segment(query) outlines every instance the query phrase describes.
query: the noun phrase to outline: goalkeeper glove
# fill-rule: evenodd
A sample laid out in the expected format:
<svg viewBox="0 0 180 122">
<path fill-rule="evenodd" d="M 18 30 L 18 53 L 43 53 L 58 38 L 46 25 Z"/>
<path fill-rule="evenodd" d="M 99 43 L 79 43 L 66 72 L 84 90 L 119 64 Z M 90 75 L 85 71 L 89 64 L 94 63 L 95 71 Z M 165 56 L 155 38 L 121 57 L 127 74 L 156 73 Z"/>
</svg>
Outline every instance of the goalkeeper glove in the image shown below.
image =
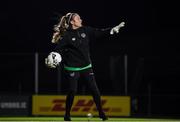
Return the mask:
<svg viewBox="0 0 180 122">
<path fill-rule="evenodd" d="M 113 35 L 115 33 L 119 33 L 120 28 L 125 26 L 125 22 L 121 22 L 120 24 L 116 26 L 111 29 L 110 34 Z"/>
</svg>

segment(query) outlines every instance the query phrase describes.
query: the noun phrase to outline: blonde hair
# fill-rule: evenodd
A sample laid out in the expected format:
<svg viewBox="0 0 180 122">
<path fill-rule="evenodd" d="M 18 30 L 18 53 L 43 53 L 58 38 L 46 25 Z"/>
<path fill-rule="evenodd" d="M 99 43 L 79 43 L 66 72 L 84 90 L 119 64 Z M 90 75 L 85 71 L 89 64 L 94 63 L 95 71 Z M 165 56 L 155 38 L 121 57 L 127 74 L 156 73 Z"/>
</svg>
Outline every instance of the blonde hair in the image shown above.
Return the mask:
<svg viewBox="0 0 180 122">
<path fill-rule="evenodd" d="M 70 22 L 72 18 L 73 15 L 77 13 L 68 13 L 64 16 L 62 16 L 59 22 L 59 23 L 54 26 L 54 31 L 55 31 L 51 41 L 53 43 L 58 43 L 59 41 L 60 39 L 61 41 L 62 37 L 69 27 L 70 26 Z"/>
</svg>

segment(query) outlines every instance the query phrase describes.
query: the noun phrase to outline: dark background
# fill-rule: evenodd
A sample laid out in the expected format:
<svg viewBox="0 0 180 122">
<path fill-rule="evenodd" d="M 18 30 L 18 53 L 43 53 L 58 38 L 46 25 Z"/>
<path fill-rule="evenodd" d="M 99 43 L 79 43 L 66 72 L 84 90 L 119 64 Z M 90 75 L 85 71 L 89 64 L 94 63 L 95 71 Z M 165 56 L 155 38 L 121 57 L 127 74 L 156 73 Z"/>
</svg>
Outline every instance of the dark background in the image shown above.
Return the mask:
<svg viewBox="0 0 180 122">
<path fill-rule="evenodd" d="M 153 115 L 158 115 L 177 116 L 180 114 L 179 107 L 180 96 L 179 82 L 180 78 L 179 74 L 180 64 L 179 66 L 180 57 L 178 52 L 179 46 L 179 8 L 178 3 L 172 0 L 163 1 L 143 0 L 110 0 L 53 0 L 49 1 L 29 0 L 19 1 L 8 0 L 0 2 L 0 58 L 0 80 L 1 84 L 0 91 L 1 94 L 34 94 L 34 53 L 39 52 L 39 93 L 44 94 L 62 94 L 61 90 L 57 89 L 61 87 L 57 81 L 57 70 L 51 70 L 46 68 L 44 64 L 44 59 L 47 55 L 55 47 L 51 42 L 53 24 L 56 24 L 57 13 L 64 14 L 68 12 L 76 12 L 80 14 L 84 25 L 100 28 L 112 27 L 117 25 L 122 21 L 126 22 L 125 27 L 121 30 L 119 34 L 113 37 L 104 39 L 91 44 L 91 52 L 94 69 L 98 85 L 102 94 L 105 95 L 130 95 L 141 100 L 139 103 L 144 105 L 138 112 L 145 115 L 149 112 Z M 128 94 L 125 94 L 124 81 L 124 63 L 123 63 L 125 54 L 128 56 Z M 151 110 L 147 109 L 148 103 L 148 95 L 152 94 Z M 80 93 L 84 90 L 80 89 Z"/>
</svg>

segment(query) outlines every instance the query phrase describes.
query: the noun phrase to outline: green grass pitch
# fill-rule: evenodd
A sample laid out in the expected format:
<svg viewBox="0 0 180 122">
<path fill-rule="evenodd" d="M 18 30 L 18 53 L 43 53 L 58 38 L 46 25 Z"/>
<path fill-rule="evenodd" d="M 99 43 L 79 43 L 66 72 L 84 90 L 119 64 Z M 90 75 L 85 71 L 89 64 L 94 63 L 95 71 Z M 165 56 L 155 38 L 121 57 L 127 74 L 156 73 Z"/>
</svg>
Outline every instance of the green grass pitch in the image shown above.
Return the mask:
<svg viewBox="0 0 180 122">
<path fill-rule="evenodd" d="M 63 119 L 63 117 L 0 117 L 0 122 L 11 122 L 9 121 L 16 122 L 64 122 Z M 108 118 L 110 119 L 105 122 L 180 122 L 180 120 L 174 119 L 156 119 L 140 118 Z M 102 122 L 102 119 L 101 121 L 98 117 L 94 117 L 90 119 L 89 119 L 85 117 L 72 117 L 72 122 Z"/>
</svg>

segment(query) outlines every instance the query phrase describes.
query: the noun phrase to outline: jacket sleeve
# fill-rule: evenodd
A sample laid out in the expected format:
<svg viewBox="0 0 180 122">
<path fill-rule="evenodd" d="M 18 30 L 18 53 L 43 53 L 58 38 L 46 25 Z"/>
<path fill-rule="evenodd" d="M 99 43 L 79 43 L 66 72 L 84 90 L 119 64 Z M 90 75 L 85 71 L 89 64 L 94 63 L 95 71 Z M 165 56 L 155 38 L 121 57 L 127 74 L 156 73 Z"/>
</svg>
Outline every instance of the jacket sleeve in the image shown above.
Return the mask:
<svg viewBox="0 0 180 122">
<path fill-rule="evenodd" d="M 67 43 L 65 38 L 63 38 L 60 40 L 59 41 L 55 47 L 54 51 L 59 53 L 62 54 L 63 54 L 63 52 L 66 46 L 66 42 Z"/>
<path fill-rule="evenodd" d="M 111 28 L 99 29 L 97 28 L 87 27 L 87 30 L 90 36 L 92 36 L 96 38 L 106 37 L 110 36 L 110 32 Z"/>
</svg>

